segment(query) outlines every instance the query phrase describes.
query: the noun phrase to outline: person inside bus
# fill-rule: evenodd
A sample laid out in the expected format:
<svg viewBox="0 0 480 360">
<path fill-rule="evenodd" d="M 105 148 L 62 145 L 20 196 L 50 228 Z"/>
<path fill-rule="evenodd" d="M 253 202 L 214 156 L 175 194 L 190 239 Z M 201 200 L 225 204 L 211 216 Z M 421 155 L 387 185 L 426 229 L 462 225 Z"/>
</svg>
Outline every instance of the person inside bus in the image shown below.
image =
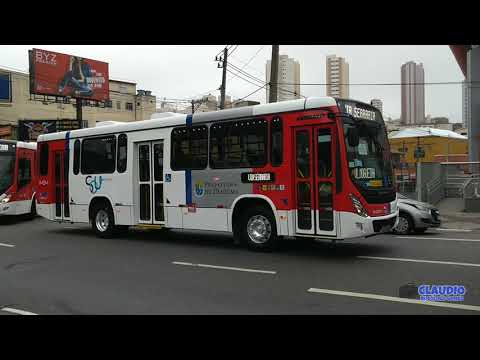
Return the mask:
<svg viewBox="0 0 480 360">
<path fill-rule="evenodd" d="M 91 69 L 90 65 L 85 62 L 82 58 L 74 56 L 73 55 L 70 59 L 69 71 L 66 72 L 64 76 L 62 81 L 60 82 L 58 90 L 61 95 L 67 86 L 72 88 L 73 95 L 87 96 L 91 96 L 93 92 L 91 85 L 88 84 L 87 79 L 92 76 Z"/>
</svg>

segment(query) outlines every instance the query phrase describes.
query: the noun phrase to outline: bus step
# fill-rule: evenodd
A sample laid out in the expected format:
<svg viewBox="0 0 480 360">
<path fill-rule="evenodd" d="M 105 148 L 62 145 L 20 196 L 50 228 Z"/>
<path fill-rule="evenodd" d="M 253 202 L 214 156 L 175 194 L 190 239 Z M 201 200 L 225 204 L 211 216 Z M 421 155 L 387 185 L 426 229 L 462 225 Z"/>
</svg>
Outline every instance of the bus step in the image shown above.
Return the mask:
<svg viewBox="0 0 480 360">
<path fill-rule="evenodd" d="M 160 224 L 138 224 L 134 227 L 136 228 L 143 229 L 160 229 L 164 228 L 164 225 Z"/>
</svg>

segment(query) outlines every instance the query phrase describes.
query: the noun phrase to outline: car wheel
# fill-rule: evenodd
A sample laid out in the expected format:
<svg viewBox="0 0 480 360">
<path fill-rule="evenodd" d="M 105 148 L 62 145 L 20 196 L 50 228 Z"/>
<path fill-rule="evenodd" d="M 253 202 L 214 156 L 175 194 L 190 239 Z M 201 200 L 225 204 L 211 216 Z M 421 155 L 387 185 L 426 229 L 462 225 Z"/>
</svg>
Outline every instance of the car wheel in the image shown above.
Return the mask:
<svg viewBox="0 0 480 360">
<path fill-rule="evenodd" d="M 413 227 L 412 221 L 409 215 L 402 213 L 399 216 L 399 220 L 396 228 L 395 229 L 395 233 L 405 235 L 409 234 L 412 231 Z"/>
<path fill-rule="evenodd" d="M 242 218 L 240 226 L 241 226 L 241 238 L 242 242 L 246 243 L 249 249 L 259 251 L 271 251 L 276 247 L 278 240 L 276 225 L 272 212 L 268 209 L 262 207 L 260 208 L 256 208 L 248 209 Z"/>
<path fill-rule="evenodd" d="M 102 238 L 108 238 L 112 237 L 115 233 L 115 228 L 113 212 L 110 206 L 103 204 L 98 205 L 93 212 L 92 221 L 92 227 L 96 235 Z"/>
</svg>

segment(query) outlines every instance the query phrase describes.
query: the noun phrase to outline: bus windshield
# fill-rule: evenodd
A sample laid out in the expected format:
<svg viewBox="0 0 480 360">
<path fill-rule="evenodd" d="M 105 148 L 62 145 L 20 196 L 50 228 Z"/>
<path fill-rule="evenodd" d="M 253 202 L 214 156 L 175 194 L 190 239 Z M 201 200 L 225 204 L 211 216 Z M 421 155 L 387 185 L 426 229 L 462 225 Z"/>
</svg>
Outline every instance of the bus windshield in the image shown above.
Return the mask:
<svg viewBox="0 0 480 360">
<path fill-rule="evenodd" d="M 0 195 L 4 194 L 12 184 L 14 175 L 15 157 L 15 152 L 6 152 L 4 153 L 0 152 Z"/>
<path fill-rule="evenodd" d="M 344 130 L 347 153 L 348 165 L 350 176 L 352 180 L 360 191 L 365 190 L 369 191 L 372 190 L 391 189 L 393 186 L 393 178 L 388 139 L 384 127 L 376 121 L 354 119 L 349 117 L 344 119 Z M 348 134 L 351 128 L 356 128 L 358 132 L 358 146 L 350 146 L 348 139 Z"/>
</svg>

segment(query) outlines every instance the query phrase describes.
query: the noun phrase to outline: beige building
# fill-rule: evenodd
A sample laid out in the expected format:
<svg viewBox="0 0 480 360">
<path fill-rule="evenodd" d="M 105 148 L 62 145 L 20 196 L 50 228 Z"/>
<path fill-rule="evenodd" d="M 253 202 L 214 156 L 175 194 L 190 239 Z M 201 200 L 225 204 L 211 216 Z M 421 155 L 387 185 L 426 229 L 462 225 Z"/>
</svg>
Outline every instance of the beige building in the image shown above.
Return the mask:
<svg viewBox="0 0 480 360">
<path fill-rule="evenodd" d="M 423 64 L 421 63 L 418 64 L 412 61 L 409 61 L 401 66 L 401 117 L 402 123 L 406 125 L 419 124 L 425 124 L 425 97 L 424 84 L 425 80 Z"/>
<path fill-rule="evenodd" d="M 0 101 L 0 138 L 6 138 L 17 139 L 18 125 L 20 120 L 43 120 L 53 122 L 59 120 L 76 120 L 76 108 L 72 103 L 55 102 L 55 97 L 49 97 L 48 101 L 44 101 L 44 96 L 31 95 L 29 91 L 29 74 L 25 72 L 13 71 L 0 68 L 0 74 L 9 79 L 10 85 L 10 99 Z M 156 97 L 152 95 L 150 91 L 136 90 L 136 83 L 123 81 L 110 80 L 109 86 L 110 92 L 110 101 L 105 107 L 83 106 L 82 117 L 84 121 L 84 126 L 95 127 L 97 122 L 110 121 L 128 122 L 149 119 L 156 109 Z"/>
<path fill-rule="evenodd" d="M 289 58 L 288 55 L 279 55 L 278 73 L 277 102 L 296 99 L 300 99 L 300 66 L 299 62 L 292 58 Z M 267 85 L 270 81 L 271 69 L 271 60 L 268 60 L 266 66 L 266 79 Z M 269 85 L 266 88 L 266 101 L 269 102 Z"/>
<path fill-rule="evenodd" d="M 334 55 L 328 55 L 326 58 L 326 92 L 327 96 L 331 96 L 337 98 L 349 98 L 349 64 L 345 60 L 345 58 Z"/>
</svg>

